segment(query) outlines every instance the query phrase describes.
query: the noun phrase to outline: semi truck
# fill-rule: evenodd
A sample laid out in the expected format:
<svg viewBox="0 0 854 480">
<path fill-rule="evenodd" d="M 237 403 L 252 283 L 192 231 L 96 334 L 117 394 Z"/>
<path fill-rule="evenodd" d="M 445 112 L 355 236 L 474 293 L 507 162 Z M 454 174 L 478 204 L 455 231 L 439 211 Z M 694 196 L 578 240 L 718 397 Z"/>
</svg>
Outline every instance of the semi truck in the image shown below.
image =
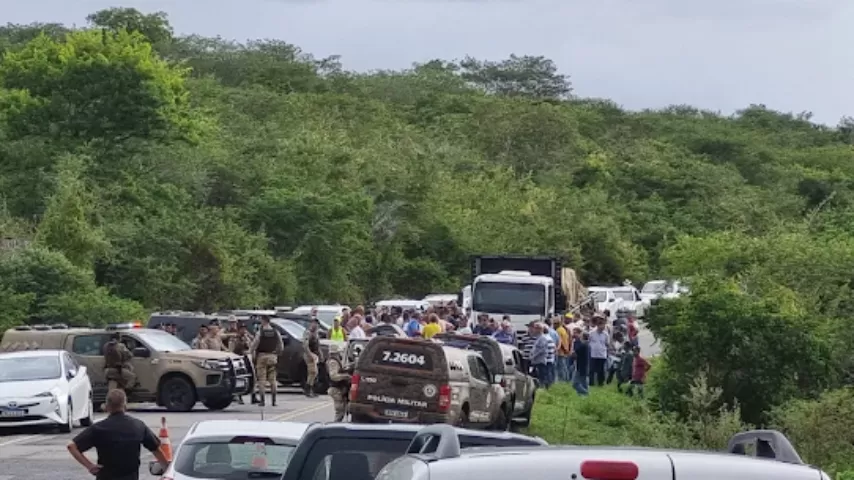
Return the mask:
<svg viewBox="0 0 854 480">
<path fill-rule="evenodd" d="M 491 317 L 499 319 L 505 315 L 509 315 L 519 342 L 520 349 L 527 354 L 527 326 L 531 321 L 548 319 L 555 314 L 571 310 L 587 298 L 586 291 L 571 268 L 565 268 L 560 258 L 548 256 L 495 255 L 497 256 L 475 256 L 471 258 L 471 285 L 463 289 L 464 296 L 470 295 L 471 321 L 473 325 L 480 314 L 486 314 Z"/>
</svg>

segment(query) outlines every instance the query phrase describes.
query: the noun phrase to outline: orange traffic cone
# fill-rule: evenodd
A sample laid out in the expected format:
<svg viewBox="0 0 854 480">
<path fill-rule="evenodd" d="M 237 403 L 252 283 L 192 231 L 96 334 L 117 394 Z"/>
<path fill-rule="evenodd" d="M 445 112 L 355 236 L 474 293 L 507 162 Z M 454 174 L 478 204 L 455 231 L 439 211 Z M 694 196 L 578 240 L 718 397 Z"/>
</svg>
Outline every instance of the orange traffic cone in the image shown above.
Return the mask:
<svg viewBox="0 0 854 480">
<path fill-rule="evenodd" d="M 170 439 L 169 438 L 168 430 L 165 417 L 161 417 L 161 427 L 158 434 L 161 444 L 160 449 L 167 461 L 171 462 L 173 457 L 173 453 Z"/>
</svg>

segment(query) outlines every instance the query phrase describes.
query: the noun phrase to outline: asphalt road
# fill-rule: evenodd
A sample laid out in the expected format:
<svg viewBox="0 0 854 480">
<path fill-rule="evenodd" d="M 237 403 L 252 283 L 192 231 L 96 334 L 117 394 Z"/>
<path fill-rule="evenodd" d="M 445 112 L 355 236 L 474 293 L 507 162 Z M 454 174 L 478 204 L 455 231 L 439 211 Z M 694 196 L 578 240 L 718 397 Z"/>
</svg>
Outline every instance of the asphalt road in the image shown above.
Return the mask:
<svg viewBox="0 0 854 480">
<path fill-rule="evenodd" d="M 68 442 L 81 430 L 77 429 L 69 434 L 62 434 L 50 429 L 5 430 L 0 430 L 0 480 L 92 480 L 92 476 L 72 459 L 66 449 Z M 244 405 L 234 404 L 224 411 L 214 412 L 209 411 L 199 404 L 194 411 L 185 413 L 171 413 L 159 408 L 148 405 L 131 405 L 130 414 L 144 421 L 156 434 L 160 427 L 160 419 L 165 416 L 173 448 L 177 447 L 191 426 L 198 421 L 213 419 L 261 419 L 262 407 L 248 404 Z M 300 422 L 331 421 L 333 417 L 331 401 L 327 395 L 308 398 L 293 389 L 283 389 L 277 399 L 278 407 L 267 406 L 263 410 L 264 419 L 271 421 L 296 421 Z M 149 474 L 147 464 L 153 457 L 146 451 L 143 456 L 140 472 L 140 479 L 160 480 Z M 94 461 L 96 457 L 93 450 L 88 455 Z M 98 414 L 96 418 L 102 418 L 105 414 Z"/>
</svg>

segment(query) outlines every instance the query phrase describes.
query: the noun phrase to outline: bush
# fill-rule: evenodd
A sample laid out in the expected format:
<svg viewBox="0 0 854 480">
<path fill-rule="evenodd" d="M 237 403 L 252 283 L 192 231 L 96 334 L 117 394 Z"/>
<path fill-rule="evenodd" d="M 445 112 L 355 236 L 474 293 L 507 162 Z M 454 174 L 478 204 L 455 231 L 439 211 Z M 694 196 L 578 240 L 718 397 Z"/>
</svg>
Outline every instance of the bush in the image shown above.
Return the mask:
<svg viewBox="0 0 854 480">
<path fill-rule="evenodd" d="M 798 400 L 790 402 L 774 411 L 774 424 L 789 437 L 793 444 L 806 462 L 820 466 L 837 479 L 847 478 L 854 480 L 854 411 L 854 390 L 848 388 L 825 392 L 816 400 Z M 849 471 L 843 475 L 844 470 Z"/>
<path fill-rule="evenodd" d="M 666 448 L 692 448 L 710 450 L 722 450 L 732 435 L 748 428 L 740 422 L 738 410 L 728 410 L 700 411 L 693 413 L 687 421 L 679 420 L 672 416 L 661 414 L 651 409 L 649 402 L 636 398 L 630 398 L 610 386 L 592 389 L 589 397 L 579 397 L 569 385 L 558 384 L 548 390 L 541 389 L 538 393 L 531 424 L 527 432 L 541 437 L 553 444 L 594 445 L 627 445 Z M 688 401 L 689 404 L 704 405 L 718 401 L 719 391 L 707 389 L 702 383 L 691 390 L 698 400 Z"/>
</svg>

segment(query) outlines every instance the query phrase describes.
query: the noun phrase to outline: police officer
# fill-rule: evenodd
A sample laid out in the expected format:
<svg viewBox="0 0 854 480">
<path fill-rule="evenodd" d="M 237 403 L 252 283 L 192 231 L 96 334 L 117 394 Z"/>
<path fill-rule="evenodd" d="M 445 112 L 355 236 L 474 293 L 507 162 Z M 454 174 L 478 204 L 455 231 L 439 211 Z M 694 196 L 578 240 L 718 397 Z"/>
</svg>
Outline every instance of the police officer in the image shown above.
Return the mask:
<svg viewBox="0 0 854 480">
<path fill-rule="evenodd" d="M 108 381 L 108 390 L 119 388 L 126 391 L 134 385 L 135 377 L 131 362 L 132 354 L 126 346 L 120 342 L 120 333 L 114 333 L 111 338 L 104 346 L 103 353 L 105 361 L 105 376 Z"/>
<path fill-rule="evenodd" d="M 270 323 L 270 317 L 265 315 L 261 317 L 261 324 L 257 334 L 250 348 L 250 355 L 255 358 L 256 372 L 256 383 L 260 396 L 259 404 L 264 407 L 266 394 L 265 395 L 264 384 L 269 382 L 272 400 L 272 405 L 276 406 L 277 383 L 276 374 L 276 369 L 278 357 L 284 349 L 283 341 L 279 333 Z"/>
<path fill-rule="evenodd" d="M 320 341 L 318 333 L 318 327 L 319 323 L 317 319 L 313 319 L 311 323 L 305 332 L 302 340 L 304 351 L 304 360 L 306 365 L 307 373 L 306 383 L 304 392 L 307 397 L 317 397 L 314 388 L 318 374 L 318 364 L 320 360 Z"/>
<path fill-rule="evenodd" d="M 247 331 L 246 325 L 241 323 L 237 327 L 237 329 L 234 335 L 230 337 L 229 350 L 234 353 L 243 357 L 246 364 L 251 368 L 251 363 L 248 354 L 254 340 L 253 336 Z M 237 400 L 239 404 L 244 404 L 243 397 L 241 396 L 237 396 Z M 254 389 L 252 392 L 252 403 L 256 403 Z"/>
<path fill-rule="evenodd" d="M 341 346 L 338 344 L 331 344 L 329 348 L 329 358 L 326 362 L 327 370 L 329 374 L 330 384 L 328 391 L 328 395 L 332 398 L 335 414 L 334 421 L 339 422 L 343 421 L 345 415 L 351 381 L 351 375 L 348 370 L 344 366 L 341 354 Z"/>
<path fill-rule="evenodd" d="M 126 414 L 127 398 L 123 391 L 116 389 L 107 394 L 105 408 L 109 416 L 78 434 L 67 447 L 70 454 L 98 480 L 138 480 L 139 474 L 141 447 L 146 447 L 165 469 L 170 464 L 160 447 L 160 440 L 143 422 Z M 95 464 L 83 454 L 92 448 L 96 449 L 98 458 Z"/>
</svg>

